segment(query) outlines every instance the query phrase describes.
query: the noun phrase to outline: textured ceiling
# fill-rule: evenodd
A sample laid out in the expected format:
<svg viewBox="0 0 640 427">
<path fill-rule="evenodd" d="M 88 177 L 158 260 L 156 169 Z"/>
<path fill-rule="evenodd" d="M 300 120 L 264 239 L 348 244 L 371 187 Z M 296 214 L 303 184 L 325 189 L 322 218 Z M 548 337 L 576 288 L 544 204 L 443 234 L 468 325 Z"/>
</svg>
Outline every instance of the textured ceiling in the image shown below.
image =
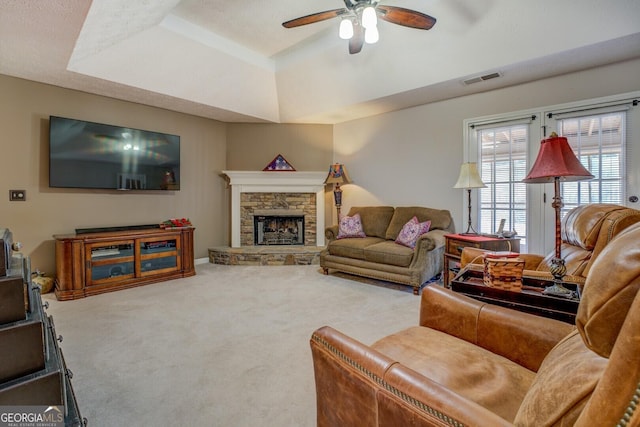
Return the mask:
<svg viewBox="0 0 640 427">
<path fill-rule="evenodd" d="M 217 0 L 0 0 L 0 73 L 229 122 L 335 123 L 588 68 L 640 57 L 640 1 L 634 0 L 541 0 L 530 2 L 507 0 L 385 0 L 380 3 L 418 10 L 438 18 L 435 26 L 427 32 L 380 21 L 380 42 L 365 46 L 361 54 L 348 55 L 347 42 L 337 38 L 339 18 L 291 29 L 284 29 L 280 23 L 303 15 L 343 7 L 342 0 L 245 0 L 241 2 Z M 501 73 L 499 78 L 465 86 L 463 80 L 493 72 Z"/>
</svg>

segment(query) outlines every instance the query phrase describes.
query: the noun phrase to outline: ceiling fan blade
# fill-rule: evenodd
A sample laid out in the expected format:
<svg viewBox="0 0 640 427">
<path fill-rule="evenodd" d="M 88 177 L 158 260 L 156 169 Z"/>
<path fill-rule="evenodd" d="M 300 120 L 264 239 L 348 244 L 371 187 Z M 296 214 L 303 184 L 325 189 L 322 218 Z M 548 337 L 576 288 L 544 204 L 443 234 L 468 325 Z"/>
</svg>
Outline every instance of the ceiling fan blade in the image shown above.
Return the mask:
<svg viewBox="0 0 640 427">
<path fill-rule="evenodd" d="M 282 24 L 286 28 L 291 28 L 314 23 L 333 18 L 337 17 L 349 12 L 347 9 L 343 8 L 341 9 L 337 9 L 320 12 L 301 17 L 291 20 L 287 21 Z"/>
<path fill-rule="evenodd" d="M 375 8 L 380 12 L 379 15 L 380 19 L 396 24 L 408 27 L 427 30 L 431 29 L 436 22 L 436 19 L 423 13 L 417 11 L 393 6 L 379 5 Z"/>
<path fill-rule="evenodd" d="M 356 21 L 353 26 L 354 33 L 352 37 L 349 41 L 349 54 L 356 54 L 361 51 L 364 44 L 364 28 Z"/>
</svg>

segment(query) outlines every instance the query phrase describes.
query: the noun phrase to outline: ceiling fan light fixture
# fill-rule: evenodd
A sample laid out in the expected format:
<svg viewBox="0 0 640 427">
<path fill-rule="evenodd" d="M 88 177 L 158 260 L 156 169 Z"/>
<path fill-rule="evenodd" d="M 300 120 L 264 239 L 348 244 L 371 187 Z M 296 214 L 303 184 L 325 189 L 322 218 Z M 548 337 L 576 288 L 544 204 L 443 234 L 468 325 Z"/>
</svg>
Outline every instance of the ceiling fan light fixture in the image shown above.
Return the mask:
<svg viewBox="0 0 640 427">
<path fill-rule="evenodd" d="M 347 40 L 352 38 L 354 34 L 353 24 L 351 20 L 352 19 L 345 18 L 347 19 L 342 19 L 340 24 L 339 31 L 339 37 L 342 39 Z"/>
<path fill-rule="evenodd" d="M 362 26 L 366 29 L 375 28 L 377 25 L 377 17 L 375 9 L 373 6 L 368 6 L 363 9 L 362 15 Z"/>
<path fill-rule="evenodd" d="M 313 13 L 283 22 L 282 26 L 286 28 L 292 28 L 340 17 L 339 35 L 341 39 L 348 40 L 349 54 L 358 54 L 365 43 L 372 44 L 379 41 L 379 32 L 377 26 L 379 13 L 381 19 L 390 23 L 416 29 L 425 30 L 431 29 L 437 23 L 435 18 L 419 11 L 393 6 L 379 5 L 380 0 L 343 0 L 345 7 Z"/>
<path fill-rule="evenodd" d="M 377 27 L 373 26 L 375 27 L 367 28 L 365 30 L 365 42 L 368 44 L 375 44 L 379 39 L 379 33 Z"/>
</svg>

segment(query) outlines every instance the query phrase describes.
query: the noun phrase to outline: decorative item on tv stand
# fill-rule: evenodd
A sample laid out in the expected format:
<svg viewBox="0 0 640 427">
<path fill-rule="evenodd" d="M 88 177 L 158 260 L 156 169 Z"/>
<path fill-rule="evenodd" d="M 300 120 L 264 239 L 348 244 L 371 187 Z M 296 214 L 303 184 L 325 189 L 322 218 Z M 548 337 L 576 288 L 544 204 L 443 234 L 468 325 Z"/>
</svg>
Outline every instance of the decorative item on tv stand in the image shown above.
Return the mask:
<svg viewBox="0 0 640 427">
<path fill-rule="evenodd" d="M 459 176 L 457 181 L 453 188 L 462 188 L 467 190 L 468 196 L 468 225 L 467 230 L 463 233 L 459 233 L 462 235 L 479 235 L 472 226 L 471 213 L 472 208 L 471 203 L 471 190 L 475 188 L 485 188 L 486 186 L 481 179 L 478 172 L 476 163 L 472 162 L 467 162 L 462 164 Z"/>
<path fill-rule="evenodd" d="M 165 229 L 178 228 L 192 227 L 192 225 L 191 221 L 187 218 L 174 218 L 172 219 L 166 220 L 161 223 L 160 222 L 160 227 Z"/>
<path fill-rule="evenodd" d="M 342 202 L 342 190 L 339 185 L 342 185 L 351 183 L 351 181 L 346 170 L 346 167 L 342 164 L 337 163 L 330 166 L 328 175 L 324 183 L 327 184 L 334 184 L 334 200 L 337 211 L 337 216 L 339 222 L 340 220 L 340 213 Z"/>
<path fill-rule="evenodd" d="M 595 178 L 580 162 L 571 148 L 566 137 L 559 137 L 554 131 L 549 138 L 542 140 L 539 152 L 532 169 L 522 182 L 529 183 L 554 183 L 554 196 L 552 206 L 555 211 L 555 252 L 550 271 L 553 277 L 554 284 L 546 288 L 544 293 L 557 296 L 569 297 L 573 296 L 573 291 L 566 289 L 562 284 L 562 280 L 566 273 L 566 265 L 561 253 L 561 209 L 563 205 L 560 188 L 560 181 L 571 182 Z"/>
</svg>

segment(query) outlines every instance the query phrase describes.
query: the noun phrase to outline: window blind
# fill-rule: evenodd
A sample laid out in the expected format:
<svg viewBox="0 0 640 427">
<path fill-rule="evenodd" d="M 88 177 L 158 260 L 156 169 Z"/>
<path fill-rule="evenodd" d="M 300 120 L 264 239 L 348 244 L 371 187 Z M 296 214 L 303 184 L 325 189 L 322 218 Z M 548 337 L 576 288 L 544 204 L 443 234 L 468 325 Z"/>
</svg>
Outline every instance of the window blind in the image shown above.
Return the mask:
<svg viewBox="0 0 640 427">
<path fill-rule="evenodd" d="M 557 120 L 558 133 L 567 138 L 572 148 L 583 165 L 594 175 L 594 179 L 587 181 L 563 183 L 562 190 L 564 204 L 563 213 L 576 206 L 592 203 L 605 203 L 624 204 L 625 189 L 624 180 L 625 173 L 626 133 L 626 110 L 606 111 L 590 109 L 591 114 L 585 115 L 586 111 L 581 114 Z"/>
</svg>

